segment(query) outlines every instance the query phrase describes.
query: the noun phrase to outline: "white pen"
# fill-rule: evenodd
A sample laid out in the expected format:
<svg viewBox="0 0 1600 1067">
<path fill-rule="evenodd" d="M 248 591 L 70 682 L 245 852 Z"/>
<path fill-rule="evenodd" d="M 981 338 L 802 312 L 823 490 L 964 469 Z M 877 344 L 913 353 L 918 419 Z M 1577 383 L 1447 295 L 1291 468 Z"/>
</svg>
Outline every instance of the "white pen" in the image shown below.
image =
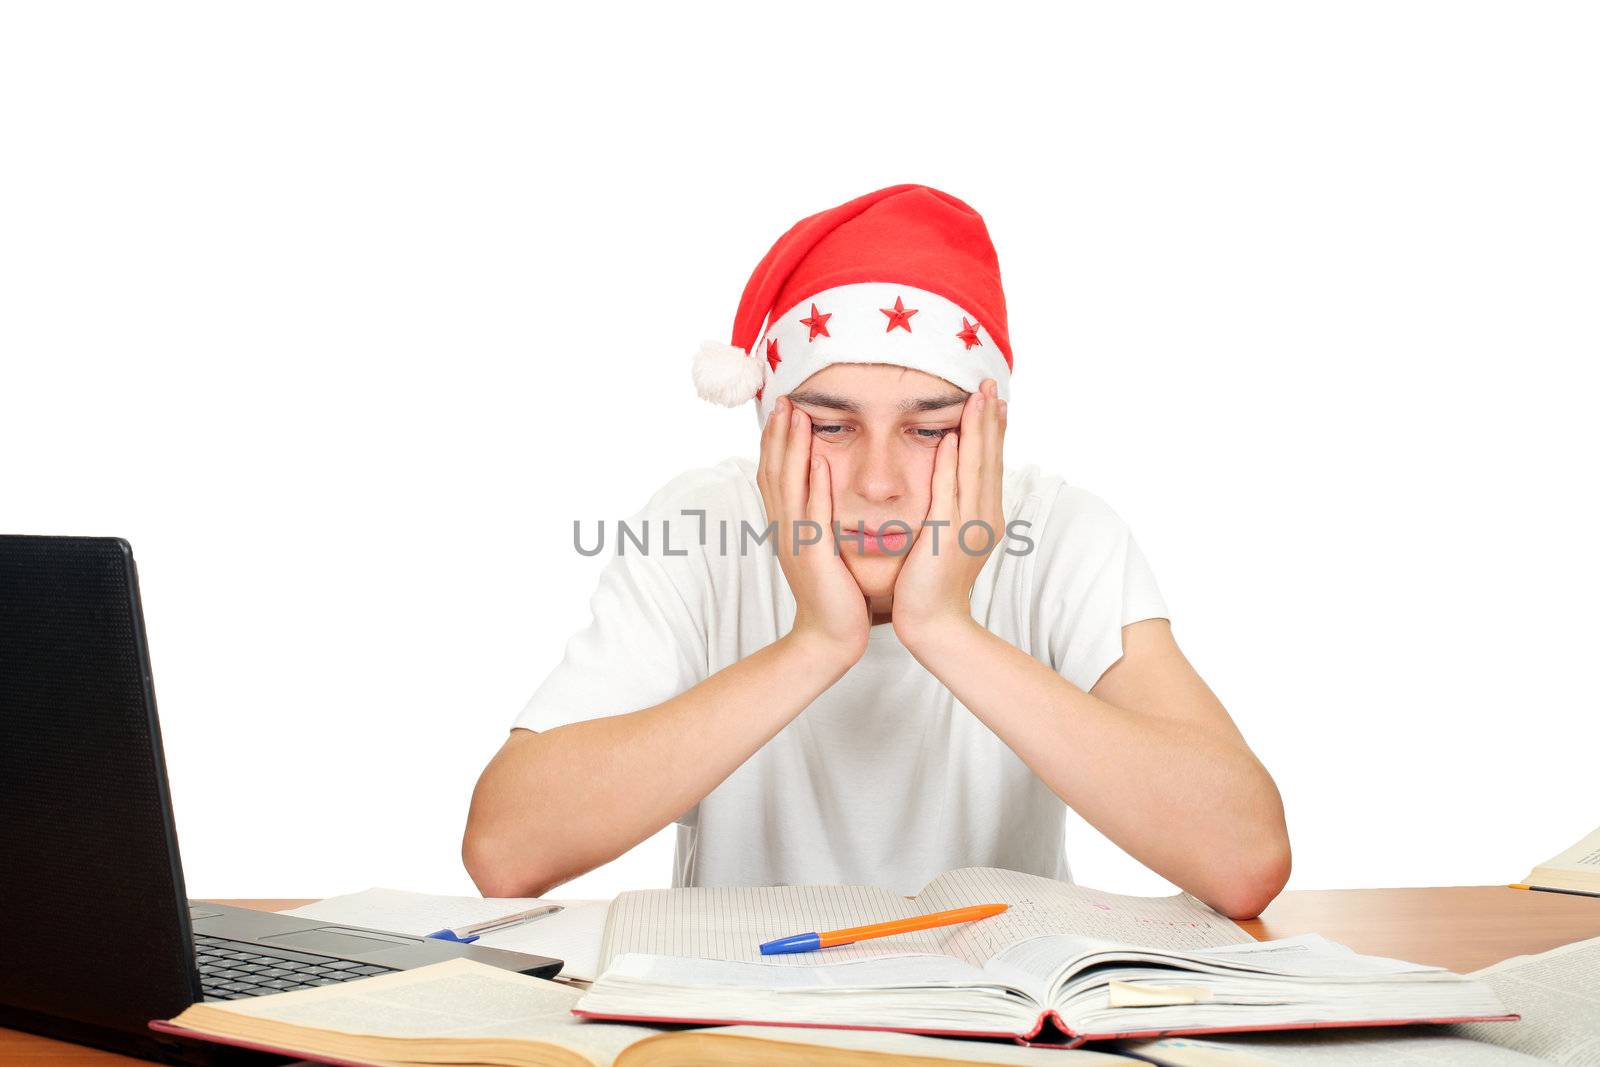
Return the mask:
<svg viewBox="0 0 1600 1067">
<path fill-rule="evenodd" d="M 479 922 L 458 928 L 439 931 L 426 935 L 433 938 L 469 942 L 477 939 L 479 935 L 526 922 L 563 910 L 563 905 L 543 905 L 526 911 Z"/>
</svg>

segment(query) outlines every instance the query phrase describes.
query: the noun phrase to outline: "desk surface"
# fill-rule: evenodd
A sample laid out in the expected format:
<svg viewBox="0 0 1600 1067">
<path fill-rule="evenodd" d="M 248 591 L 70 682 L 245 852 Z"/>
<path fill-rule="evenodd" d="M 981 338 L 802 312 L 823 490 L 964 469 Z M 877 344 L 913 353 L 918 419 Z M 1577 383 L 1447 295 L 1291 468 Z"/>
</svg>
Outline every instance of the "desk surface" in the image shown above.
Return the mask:
<svg viewBox="0 0 1600 1067">
<path fill-rule="evenodd" d="M 1260 940 L 1316 931 L 1359 952 L 1436 965 L 1465 973 L 1515 955 L 1541 952 L 1568 943 L 1600 935 L 1600 898 L 1492 887 L 1467 887 L 1297 891 L 1283 893 L 1260 918 L 1239 924 Z M 0 1028 L 0 1064 L 46 1067 L 129 1067 L 142 1061 Z M 277 911 L 305 904 L 308 900 L 262 899 L 220 902 Z"/>
</svg>

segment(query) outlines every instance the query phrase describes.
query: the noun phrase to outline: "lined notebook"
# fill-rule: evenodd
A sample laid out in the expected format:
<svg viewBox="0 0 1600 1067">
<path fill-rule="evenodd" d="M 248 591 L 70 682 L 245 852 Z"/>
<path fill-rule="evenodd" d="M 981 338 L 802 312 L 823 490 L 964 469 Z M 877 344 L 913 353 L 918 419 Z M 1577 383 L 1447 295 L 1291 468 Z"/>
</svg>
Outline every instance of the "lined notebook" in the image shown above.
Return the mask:
<svg viewBox="0 0 1600 1067">
<path fill-rule="evenodd" d="M 1014 1038 L 1021 1043 L 1073 1047 L 1089 1040 L 1182 1033 L 1514 1018 L 1487 984 L 1434 967 L 1362 955 L 1315 935 L 1258 943 L 1237 925 L 1186 893 L 1162 898 L 1125 896 L 996 868 L 967 868 L 941 874 L 911 900 L 872 886 L 807 886 L 651 890 L 620 894 L 610 909 L 601 948 L 602 974 L 574 1009 L 585 1018 L 673 1023 L 856 1027 L 922 1033 Z M 980 921 L 805 953 L 764 958 L 758 944 L 781 936 L 860 925 L 993 901 L 1008 903 L 1009 911 Z"/>
<path fill-rule="evenodd" d="M 952 956 L 978 966 L 1004 948 L 1027 938 L 1059 933 L 1066 924 L 1078 936 L 1110 942 L 1148 943 L 1167 948 L 1201 948 L 1229 944 L 1255 944 L 1255 940 L 1236 924 L 1185 893 L 1165 898 L 1125 896 L 999 868 L 965 868 L 939 875 L 912 900 L 872 886 L 798 886 L 645 890 L 620 893 L 611 906 L 601 941 L 601 970 L 618 954 L 628 952 L 802 966 L 923 953 Z M 760 942 L 788 934 L 850 927 L 982 903 L 1009 903 L 1007 912 L 978 922 L 865 941 L 814 953 L 772 957 L 759 954 Z"/>
</svg>

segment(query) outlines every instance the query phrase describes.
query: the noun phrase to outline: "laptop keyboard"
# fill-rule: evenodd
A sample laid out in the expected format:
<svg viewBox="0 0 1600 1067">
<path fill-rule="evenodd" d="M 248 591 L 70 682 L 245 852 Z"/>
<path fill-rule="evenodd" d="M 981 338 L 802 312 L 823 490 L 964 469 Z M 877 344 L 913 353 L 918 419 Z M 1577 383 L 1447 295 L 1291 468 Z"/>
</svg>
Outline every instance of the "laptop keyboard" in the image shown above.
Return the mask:
<svg viewBox="0 0 1600 1067">
<path fill-rule="evenodd" d="M 390 972 L 396 969 L 294 951 L 268 949 L 259 945 L 196 934 L 194 944 L 204 997 L 213 1000 L 229 1000 L 338 983 Z"/>
</svg>

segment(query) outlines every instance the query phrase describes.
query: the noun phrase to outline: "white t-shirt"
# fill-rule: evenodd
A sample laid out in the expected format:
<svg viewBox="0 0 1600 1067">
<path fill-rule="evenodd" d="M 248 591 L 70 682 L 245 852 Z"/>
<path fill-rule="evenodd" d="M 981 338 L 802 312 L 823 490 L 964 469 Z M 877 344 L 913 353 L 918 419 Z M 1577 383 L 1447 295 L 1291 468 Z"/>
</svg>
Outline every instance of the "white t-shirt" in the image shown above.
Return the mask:
<svg viewBox="0 0 1600 1067">
<path fill-rule="evenodd" d="M 1070 881 L 1064 838 L 1065 805 L 1024 763 L 913 657 L 887 623 L 873 626 L 864 657 L 678 822 L 674 885 L 872 884 L 910 895 L 945 870 L 972 865 L 997 866 Z M 752 458 L 731 457 L 711 467 L 690 469 L 670 481 L 625 523 L 636 534 L 648 529 L 648 554 L 605 522 L 607 562 L 591 600 L 592 622 L 568 639 L 562 660 L 535 692 L 513 725 L 540 731 L 578 721 L 639 710 L 668 700 L 779 638 L 791 629 L 796 605 L 771 540 L 753 543 L 768 521 Z M 1123 520 L 1100 498 L 1030 465 L 1006 468 L 1001 503 L 1011 537 L 992 550 L 971 594 L 972 613 L 988 629 L 1048 665 L 1086 692 L 1122 654 L 1122 626 L 1167 615 L 1151 570 Z M 599 531 L 586 525 L 582 544 L 592 549 Z M 940 551 L 950 545 L 948 528 L 941 531 Z M 741 520 L 753 533 L 742 540 Z"/>
</svg>

